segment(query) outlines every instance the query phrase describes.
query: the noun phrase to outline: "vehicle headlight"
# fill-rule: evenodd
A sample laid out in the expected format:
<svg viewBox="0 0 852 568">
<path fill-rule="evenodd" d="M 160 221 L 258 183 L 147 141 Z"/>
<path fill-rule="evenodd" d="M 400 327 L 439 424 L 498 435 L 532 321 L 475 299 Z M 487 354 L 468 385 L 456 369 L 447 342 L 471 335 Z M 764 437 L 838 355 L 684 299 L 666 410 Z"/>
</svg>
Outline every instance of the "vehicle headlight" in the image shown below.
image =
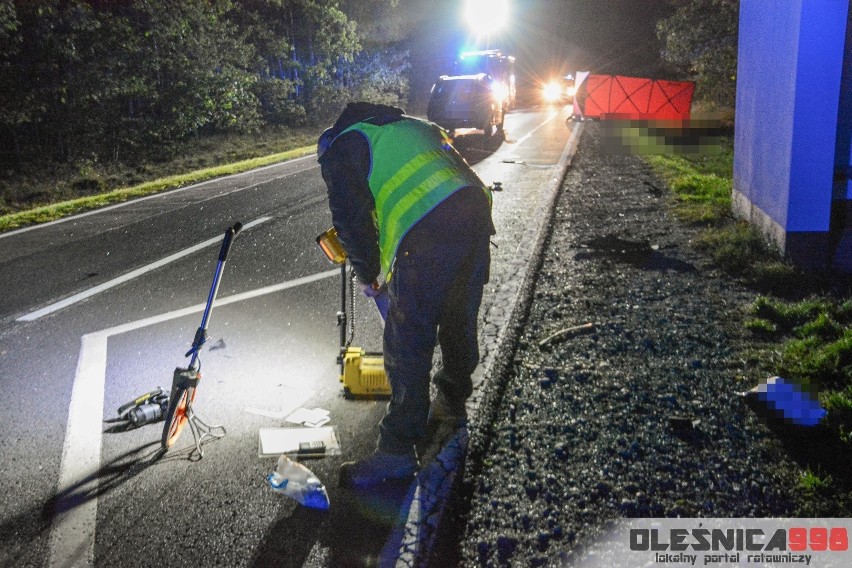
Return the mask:
<svg viewBox="0 0 852 568">
<path fill-rule="evenodd" d="M 543 91 L 543 96 L 546 101 L 553 101 L 557 100 L 560 96 L 560 88 L 558 84 L 554 83 L 549 83 L 544 86 Z"/>
<path fill-rule="evenodd" d="M 496 101 L 500 102 L 506 99 L 508 96 L 509 91 L 507 86 L 502 83 L 494 83 L 492 86 L 493 95 Z"/>
</svg>

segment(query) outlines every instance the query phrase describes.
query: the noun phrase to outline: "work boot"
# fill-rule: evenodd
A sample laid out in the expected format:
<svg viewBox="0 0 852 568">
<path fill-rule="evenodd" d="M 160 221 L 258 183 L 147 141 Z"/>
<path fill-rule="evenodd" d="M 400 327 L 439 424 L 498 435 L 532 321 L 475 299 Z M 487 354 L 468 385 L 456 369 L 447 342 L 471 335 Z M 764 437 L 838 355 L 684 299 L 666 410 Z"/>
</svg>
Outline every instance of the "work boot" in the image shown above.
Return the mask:
<svg viewBox="0 0 852 568">
<path fill-rule="evenodd" d="M 429 422 L 433 424 L 439 423 L 446 426 L 454 429 L 466 425 L 468 421 L 466 407 L 463 402 L 460 404 L 452 404 L 439 388 L 430 406 Z"/>
<path fill-rule="evenodd" d="M 425 468 L 440 452 L 446 442 L 461 428 L 466 427 L 468 420 L 465 406 L 452 405 L 439 389 L 431 404 L 427 426 L 426 438 L 416 445 L 421 464 Z"/>
<path fill-rule="evenodd" d="M 343 463 L 340 467 L 339 473 L 341 486 L 358 487 L 362 488 L 377 485 L 387 481 L 399 481 L 412 479 L 418 470 L 418 463 L 414 452 L 402 454 L 395 454 L 377 450 L 373 454 L 360 461 Z"/>
</svg>

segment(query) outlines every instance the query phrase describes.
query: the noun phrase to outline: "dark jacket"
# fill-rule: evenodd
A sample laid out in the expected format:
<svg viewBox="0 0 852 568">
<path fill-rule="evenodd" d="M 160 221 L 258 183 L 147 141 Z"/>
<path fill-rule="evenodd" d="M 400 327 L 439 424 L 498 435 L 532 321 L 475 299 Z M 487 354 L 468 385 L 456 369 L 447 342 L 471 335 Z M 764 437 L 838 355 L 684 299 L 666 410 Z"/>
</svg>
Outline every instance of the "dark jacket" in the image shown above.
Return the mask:
<svg viewBox="0 0 852 568">
<path fill-rule="evenodd" d="M 319 160 L 322 174 L 327 186 L 329 202 L 333 223 L 359 281 L 366 283 L 376 280 L 380 273 L 380 256 L 377 231 L 373 218 L 375 202 L 368 183 L 371 163 L 370 148 L 366 139 L 359 132 L 350 132 L 336 138 L 330 147 Z M 458 191 L 430 212 L 417 225 L 419 238 L 428 238 L 428 227 L 434 224 L 438 228 L 446 229 L 456 224 L 468 226 L 484 223 L 486 219 L 477 220 L 486 215 L 489 229 L 493 232 L 487 199 L 482 189 Z M 365 103 L 349 103 L 332 128 L 332 133 L 336 135 L 352 125 L 370 118 L 376 124 L 388 124 L 402 119 L 405 111 L 395 107 Z"/>
</svg>

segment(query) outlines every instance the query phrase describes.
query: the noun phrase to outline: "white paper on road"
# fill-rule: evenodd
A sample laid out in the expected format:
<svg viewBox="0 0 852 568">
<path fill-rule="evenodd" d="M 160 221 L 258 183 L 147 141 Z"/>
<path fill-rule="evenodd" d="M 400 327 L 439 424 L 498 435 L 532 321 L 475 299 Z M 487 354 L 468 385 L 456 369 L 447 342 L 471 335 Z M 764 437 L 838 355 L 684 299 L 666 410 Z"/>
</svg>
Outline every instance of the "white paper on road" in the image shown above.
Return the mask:
<svg viewBox="0 0 852 568">
<path fill-rule="evenodd" d="M 299 443 L 322 441 L 325 445 L 325 454 L 313 454 L 311 455 L 340 455 L 340 446 L 334 427 L 327 426 L 319 428 L 259 428 L 259 440 L 258 453 L 259 457 L 277 457 L 283 454 L 299 454 Z"/>
<path fill-rule="evenodd" d="M 304 426 L 316 428 L 324 425 L 330 421 L 329 411 L 321 408 L 315 408 L 311 410 L 304 408 L 300 408 L 294 412 L 287 418 L 287 422 L 304 425 Z"/>
<path fill-rule="evenodd" d="M 284 386 L 285 391 L 280 397 L 288 401 L 288 405 L 275 409 L 267 409 L 255 407 L 247 407 L 243 410 L 248 413 L 276 419 L 281 419 L 291 414 L 302 404 L 314 396 L 316 391 L 308 389 L 300 389 Z"/>
</svg>

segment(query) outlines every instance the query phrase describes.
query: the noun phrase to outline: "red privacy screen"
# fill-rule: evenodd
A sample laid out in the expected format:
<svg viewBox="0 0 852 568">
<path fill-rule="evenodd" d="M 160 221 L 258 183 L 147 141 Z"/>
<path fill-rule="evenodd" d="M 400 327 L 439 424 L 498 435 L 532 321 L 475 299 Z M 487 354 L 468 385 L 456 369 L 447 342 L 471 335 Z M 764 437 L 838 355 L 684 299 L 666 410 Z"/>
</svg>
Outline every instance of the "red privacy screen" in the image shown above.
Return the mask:
<svg viewBox="0 0 852 568">
<path fill-rule="evenodd" d="M 605 118 L 609 115 L 616 115 L 620 118 L 637 119 L 684 119 L 689 117 L 692 99 L 695 87 L 694 83 L 608 75 L 588 75 L 579 88 L 575 99 L 576 113 L 588 118 Z"/>
</svg>

